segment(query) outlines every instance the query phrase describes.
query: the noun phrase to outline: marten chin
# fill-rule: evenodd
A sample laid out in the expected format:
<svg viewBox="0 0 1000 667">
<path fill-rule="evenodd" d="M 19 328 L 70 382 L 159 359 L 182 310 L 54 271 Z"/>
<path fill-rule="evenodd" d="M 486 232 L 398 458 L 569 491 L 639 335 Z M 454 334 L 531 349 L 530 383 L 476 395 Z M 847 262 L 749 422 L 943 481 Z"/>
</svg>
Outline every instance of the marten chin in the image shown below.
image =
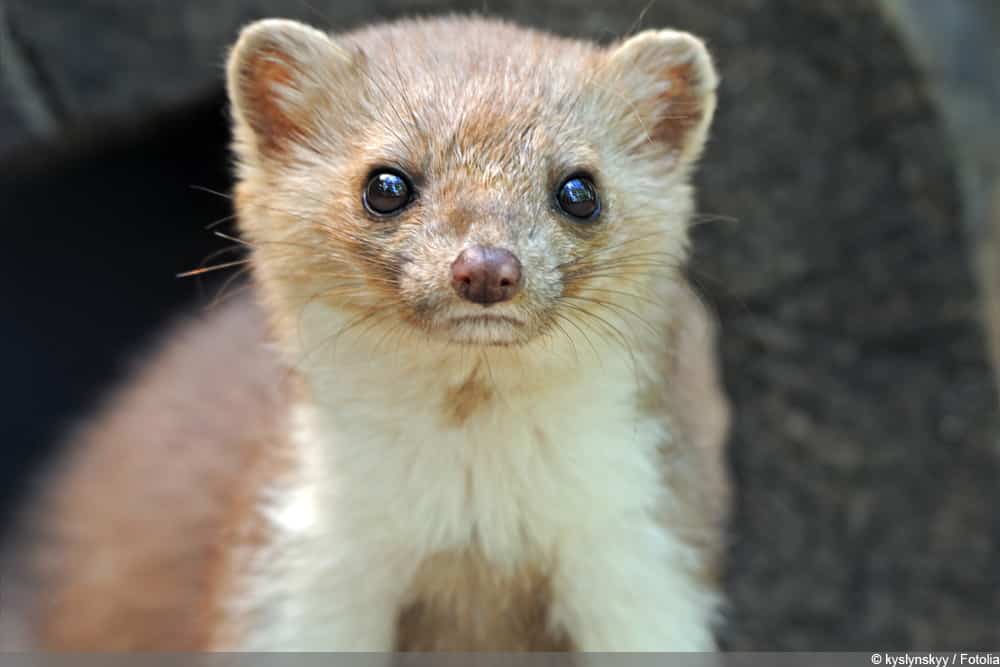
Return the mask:
<svg viewBox="0 0 1000 667">
<path fill-rule="evenodd" d="M 242 242 L 250 248 L 251 293 L 173 329 L 146 365 L 79 428 L 23 520 L 16 550 L 18 634 L 23 645 L 51 650 L 598 651 L 710 651 L 721 600 L 718 577 L 728 494 L 721 452 L 728 430 L 728 405 L 717 383 L 712 322 L 684 279 L 693 196 L 690 178 L 713 116 L 717 75 L 702 41 L 684 32 L 651 29 L 604 47 L 485 19 L 455 17 L 391 23 L 333 36 L 294 21 L 264 20 L 245 27 L 228 60 L 228 85 L 238 174 L 234 197 Z"/>
</svg>

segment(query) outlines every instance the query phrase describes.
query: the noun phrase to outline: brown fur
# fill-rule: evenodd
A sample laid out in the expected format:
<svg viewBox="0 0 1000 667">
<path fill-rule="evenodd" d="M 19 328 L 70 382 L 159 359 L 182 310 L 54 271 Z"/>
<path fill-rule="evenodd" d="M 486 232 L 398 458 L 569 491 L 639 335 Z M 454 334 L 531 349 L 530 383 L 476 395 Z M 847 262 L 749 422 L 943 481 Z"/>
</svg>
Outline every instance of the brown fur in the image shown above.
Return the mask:
<svg viewBox="0 0 1000 667">
<path fill-rule="evenodd" d="M 284 372 L 267 347 L 262 315 L 254 304 L 244 299 L 200 322 L 177 329 L 151 364 L 109 402 L 106 413 L 84 428 L 67 460 L 54 471 L 44 488 L 51 493 L 24 520 L 24 544 L 18 569 L 34 583 L 28 612 L 36 644 L 51 650 L 196 650 L 206 648 L 221 618 L 217 598 L 233 548 L 241 541 L 259 541 L 267 536 L 247 534 L 255 510 L 252 485 L 277 474 L 281 465 L 273 458 L 285 445 L 284 411 L 288 398 Z"/>
<path fill-rule="evenodd" d="M 704 114 L 701 97 L 696 87 L 695 75 L 690 66 L 676 66 L 667 69 L 662 76 L 670 83 L 669 88 L 664 94 L 669 111 L 668 115 L 657 124 L 653 137 L 670 145 L 679 145 L 690 132 L 697 126 Z"/>
<path fill-rule="evenodd" d="M 713 587 L 721 586 L 721 569 L 726 546 L 724 539 L 731 494 L 725 452 L 730 423 L 730 406 L 722 387 L 717 362 L 715 323 L 695 295 L 687 290 L 679 290 L 672 306 L 676 316 L 671 337 L 662 354 L 663 365 L 645 396 L 645 409 L 661 415 L 670 415 L 675 438 L 662 446 L 661 454 L 665 481 L 677 496 L 679 509 L 663 511 L 662 520 L 701 552 L 697 576 Z"/>
<path fill-rule="evenodd" d="M 548 573 L 543 569 L 524 568 L 510 572 L 500 571 L 472 548 L 467 550 L 437 554 L 422 563 L 411 586 L 410 603 L 403 608 L 398 625 L 397 650 L 409 651 L 571 651 L 569 637 L 549 629 L 547 621 L 551 595 Z"/>
<path fill-rule="evenodd" d="M 280 53 L 274 50 L 264 50 L 250 65 L 253 71 L 242 73 L 253 82 L 249 91 L 260 111 L 253 120 L 260 136 L 268 138 L 264 149 L 279 151 L 294 140 L 303 138 L 301 118 L 289 117 L 274 101 L 269 92 L 275 86 L 287 86 L 292 83 L 294 75 L 289 66 Z"/>
<path fill-rule="evenodd" d="M 442 403 L 445 424 L 450 427 L 458 428 L 473 414 L 484 407 L 493 397 L 493 391 L 487 381 L 480 377 L 480 366 L 477 365 L 461 385 L 449 388 L 445 393 Z"/>
</svg>

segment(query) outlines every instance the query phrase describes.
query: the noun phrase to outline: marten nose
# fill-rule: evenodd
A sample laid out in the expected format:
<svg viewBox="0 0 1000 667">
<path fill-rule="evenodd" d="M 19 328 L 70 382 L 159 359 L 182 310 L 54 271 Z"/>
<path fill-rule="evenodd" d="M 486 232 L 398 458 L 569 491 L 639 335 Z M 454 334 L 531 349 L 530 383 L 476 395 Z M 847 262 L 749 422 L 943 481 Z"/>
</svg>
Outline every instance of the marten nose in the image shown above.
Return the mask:
<svg viewBox="0 0 1000 667">
<path fill-rule="evenodd" d="M 477 246 L 465 248 L 452 265 L 452 283 L 459 295 L 471 302 L 487 305 L 511 299 L 519 290 L 521 282 L 521 266 L 517 257 L 507 250 L 494 247 Z"/>
</svg>

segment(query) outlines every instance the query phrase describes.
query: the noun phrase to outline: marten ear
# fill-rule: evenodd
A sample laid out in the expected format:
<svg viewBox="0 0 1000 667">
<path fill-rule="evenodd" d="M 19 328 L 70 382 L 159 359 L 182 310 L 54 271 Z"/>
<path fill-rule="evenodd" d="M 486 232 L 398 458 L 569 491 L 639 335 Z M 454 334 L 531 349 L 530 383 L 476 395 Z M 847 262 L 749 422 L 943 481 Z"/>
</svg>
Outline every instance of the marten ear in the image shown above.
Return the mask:
<svg viewBox="0 0 1000 667">
<path fill-rule="evenodd" d="M 715 108 L 718 79 L 712 60 L 702 41 L 690 34 L 671 30 L 648 30 L 636 35 L 610 50 L 604 71 L 610 78 L 607 83 L 628 105 L 626 112 L 639 122 L 636 149 L 651 141 L 668 149 L 678 162 L 685 163 L 697 157 L 702 150 Z"/>
<path fill-rule="evenodd" d="M 335 103 L 336 95 L 353 70 L 351 54 L 338 45 L 325 33 L 295 21 L 279 19 L 268 19 L 253 23 L 244 28 L 230 55 L 227 68 L 227 87 L 236 125 L 237 144 L 239 150 L 256 149 L 269 157 L 280 156 L 295 143 L 308 145 L 315 137 L 320 113 Z"/>
</svg>

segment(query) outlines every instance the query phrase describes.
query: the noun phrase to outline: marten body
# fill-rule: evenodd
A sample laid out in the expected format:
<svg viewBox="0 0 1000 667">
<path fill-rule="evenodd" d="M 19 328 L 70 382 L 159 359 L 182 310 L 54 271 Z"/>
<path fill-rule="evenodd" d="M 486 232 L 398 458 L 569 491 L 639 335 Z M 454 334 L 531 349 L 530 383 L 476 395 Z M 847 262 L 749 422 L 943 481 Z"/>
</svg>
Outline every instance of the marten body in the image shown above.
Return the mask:
<svg viewBox="0 0 1000 667">
<path fill-rule="evenodd" d="M 715 73 L 700 41 L 671 31 L 643 33 L 607 49 L 484 20 L 455 18 L 380 26 L 334 39 L 298 23 L 265 20 L 245 30 L 230 59 L 229 82 L 240 171 L 235 201 L 256 277 L 254 294 L 172 335 L 152 364 L 110 401 L 103 415 L 85 426 L 26 524 L 26 638 L 46 648 L 128 650 L 709 650 L 719 601 L 717 577 L 726 494 L 720 451 L 728 415 L 715 379 L 711 326 L 681 277 L 693 198 L 687 180 L 714 110 Z"/>
</svg>

